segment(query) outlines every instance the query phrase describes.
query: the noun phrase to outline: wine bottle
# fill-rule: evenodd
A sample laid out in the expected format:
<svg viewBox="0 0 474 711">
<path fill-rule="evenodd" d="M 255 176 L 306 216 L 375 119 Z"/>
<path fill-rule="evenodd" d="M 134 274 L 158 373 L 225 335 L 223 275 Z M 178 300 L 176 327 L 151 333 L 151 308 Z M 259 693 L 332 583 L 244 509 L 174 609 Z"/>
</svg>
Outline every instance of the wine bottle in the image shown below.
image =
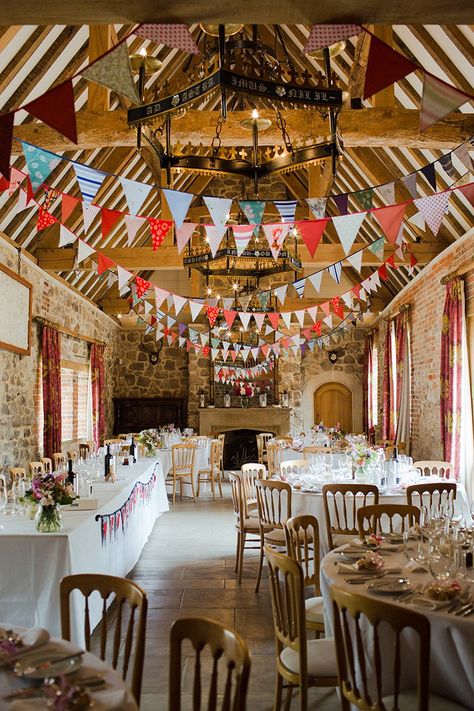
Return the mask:
<svg viewBox="0 0 474 711">
<path fill-rule="evenodd" d="M 394 461 L 398 461 L 398 448 L 394 446 L 392 460 Z"/>
<path fill-rule="evenodd" d="M 68 458 L 68 474 L 67 472 L 68 483 L 74 488 L 75 481 L 76 475 L 73 470 L 73 462 L 72 458 Z"/>
<path fill-rule="evenodd" d="M 110 473 L 111 463 L 113 458 L 111 453 L 110 450 L 110 446 L 108 443 L 106 446 L 106 452 L 104 462 L 104 475 L 106 479 L 109 475 Z"/>
<path fill-rule="evenodd" d="M 134 442 L 134 438 L 132 435 L 129 451 L 130 460 L 134 463 L 138 462 L 137 461 L 136 450 L 136 446 Z"/>
</svg>

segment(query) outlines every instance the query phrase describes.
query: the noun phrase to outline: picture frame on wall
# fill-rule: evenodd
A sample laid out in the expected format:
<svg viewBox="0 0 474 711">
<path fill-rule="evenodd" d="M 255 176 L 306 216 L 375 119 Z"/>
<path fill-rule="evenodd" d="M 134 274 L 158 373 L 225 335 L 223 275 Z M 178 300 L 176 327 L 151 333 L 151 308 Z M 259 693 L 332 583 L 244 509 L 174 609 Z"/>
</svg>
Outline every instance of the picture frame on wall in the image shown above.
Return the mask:
<svg viewBox="0 0 474 711">
<path fill-rule="evenodd" d="M 21 355 L 31 355 L 32 310 L 32 294 L 33 288 L 31 283 L 1 263 L 0 266 L 0 349 L 8 350 Z"/>
</svg>

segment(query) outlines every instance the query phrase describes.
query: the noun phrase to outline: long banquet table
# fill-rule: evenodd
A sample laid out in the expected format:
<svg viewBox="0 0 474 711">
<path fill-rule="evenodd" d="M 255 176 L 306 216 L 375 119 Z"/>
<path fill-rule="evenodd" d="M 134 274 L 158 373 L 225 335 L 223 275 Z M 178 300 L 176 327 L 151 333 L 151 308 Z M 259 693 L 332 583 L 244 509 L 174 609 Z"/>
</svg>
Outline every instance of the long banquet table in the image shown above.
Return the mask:
<svg viewBox="0 0 474 711">
<path fill-rule="evenodd" d="M 59 603 L 59 582 L 66 575 L 86 572 L 125 576 L 135 565 L 159 515 L 169 510 L 162 467 L 158 459 L 143 459 L 131 468 L 119 466 L 117 470 L 118 481 L 111 483 L 94 480 L 92 497 L 98 500 L 98 509 L 86 511 L 63 510 L 63 528 L 58 534 L 37 533 L 33 521 L 24 516 L 11 518 L 0 514 L 0 603 L 1 617 L 13 625 L 30 627 L 39 626 L 47 628 L 53 636 L 60 636 Z M 136 498 L 134 508 L 130 509 L 122 528 L 121 516 L 111 529 L 109 524 L 105 538 L 102 519 L 96 520 L 96 516 L 109 517 L 141 490 L 140 484 L 149 484 L 149 496 Z M 100 620 L 101 602 L 99 595 L 91 598 L 91 621 L 94 626 Z M 73 622 L 82 618 L 82 605 L 78 595 L 73 601 Z M 74 639 L 80 643 L 83 637 L 77 624 Z"/>
</svg>

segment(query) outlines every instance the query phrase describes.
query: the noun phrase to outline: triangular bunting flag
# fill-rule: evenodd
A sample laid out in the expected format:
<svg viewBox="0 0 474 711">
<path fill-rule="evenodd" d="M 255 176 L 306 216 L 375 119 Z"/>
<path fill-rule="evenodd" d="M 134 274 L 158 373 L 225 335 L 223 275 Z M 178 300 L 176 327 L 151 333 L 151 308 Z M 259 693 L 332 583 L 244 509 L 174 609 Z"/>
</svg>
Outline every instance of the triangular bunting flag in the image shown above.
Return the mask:
<svg viewBox="0 0 474 711">
<path fill-rule="evenodd" d="M 351 265 L 354 268 L 360 273 L 361 271 L 363 253 L 363 249 L 358 250 L 358 251 L 351 255 L 347 255 L 346 259 Z"/>
<path fill-rule="evenodd" d="M 333 217 L 332 221 L 342 245 L 346 256 L 350 251 L 366 214 L 364 211 L 360 213 L 353 213 L 348 215 Z"/>
<path fill-rule="evenodd" d="M 401 181 L 405 186 L 413 198 L 416 198 L 417 194 L 417 176 L 415 172 L 401 178 Z"/>
<path fill-rule="evenodd" d="M 89 80 L 104 86 L 129 99 L 135 104 L 142 103 L 134 81 L 131 67 L 127 42 L 123 42 L 114 49 L 92 63 L 81 72 L 82 76 Z"/>
<path fill-rule="evenodd" d="M 61 161 L 61 157 L 56 156 L 48 151 L 45 151 L 33 145 L 27 143 L 21 142 L 22 147 L 28 170 L 33 193 L 35 193 L 42 184 L 45 183 L 51 172 L 58 166 Z"/>
<path fill-rule="evenodd" d="M 210 249 L 213 257 L 215 257 L 227 229 L 227 224 L 221 224 L 219 225 L 206 225 L 205 228 L 207 241 L 209 242 Z"/>
<path fill-rule="evenodd" d="M 247 247 L 250 240 L 252 236 L 254 230 L 253 226 L 245 225 L 232 225 L 232 229 L 237 251 L 238 256 L 241 256 Z"/>
<path fill-rule="evenodd" d="M 250 319 L 252 315 L 251 313 L 245 312 L 240 312 L 239 315 L 240 320 L 244 328 L 244 330 L 247 330 Z"/>
<path fill-rule="evenodd" d="M 14 113 L 0 115 L 0 172 L 6 179 L 10 179 L 10 160 L 12 140 L 13 133 Z"/>
<path fill-rule="evenodd" d="M 459 146 L 454 150 L 454 154 L 463 164 L 467 170 L 472 170 L 472 160 L 470 154 L 470 148 L 472 148 L 469 143 L 466 142 Z M 0 143 L 1 146 L 1 140 Z M 13 174 L 13 168 L 12 171 Z"/>
<path fill-rule="evenodd" d="M 185 222 L 180 227 L 175 229 L 175 233 L 177 244 L 178 250 L 178 254 L 180 254 L 190 240 L 193 233 L 196 227 L 196 223 L 191 223 Z"/>
<path fill-rule="evenodd" d="M 306 201 L 310 209 L 314 216 L 317 220 L 325 218 L 326 207 L 327 201 L 327 197 L 314 197 L 312 198 L 307 198 Z"/>
<path fill-rule="evenodd" d="M 365 81 L 363 98 L 366 99 L 376 93 L 388 86 L 398 81 L 419 68 L 418 66 L 373 35 L 371 35 L 370 47 L 365 77 Z"/>
<path fill-rule="evenodd" d="M 314 323 L 316 319 L 317 310 L 318 308 L 317 306 L 313 306 L 306 309 L 306 310 L 310 318 Z"/>
<path fill-rule="evenodd" d="M 171 190 L 169 189 L 162 189 L 162 193 L 164 194 L 177 229 L 181 228 L 186 217 L 190 205 L 195 195 L 189 193 Z"/>
<path fill-rule="evenodd" d="M 264 224 L 262 226 L 274 259 L 277 260 L 285 239 L 291 226 L 290 224 Z"/>
<path fill-rule="evenodd" d="M 136 215 L 140 209 L 153 188 L 153 186 L 136 181 L 125 178 L 120 178 L 121 185 L 126 197 L 128 207 L 132 215 Z"/>
<path fill-rule="evenodd" d="M 276 201 L 275 199 L 274 204 L 279 212 L 283 222 L 286 223 L 294 223 L 295 219 L 296 208 L 298 204 L 298 200 L 292 200 Z"/>
<path fill-rule="evenodd" d="M 474 205 L 474 182 L 463 186 L 460 186 L 457 188 L 464 196 L 470 203 L 472 205 Z"/>
<path fill-rule="evenodd" d="M 316 24 L 312 26 L 311 31 L 303 51 L 305 53 L 324 48 L 360 33 L 363 28 L 357 24 Z"/>
<path fill-rule="evenodd" d="M 151 230 L 152 245 L 153 251 L 156 251 L 161 245 L 172 224 L 172 222 L 168 220 L 165 220 L 147 217 Z"/>
<path fill-rule="evenodd" d="M 101 222 L 102 238 L 105 238 L 117 221 L 121 218 L 122 214 L 120 211 L 107 209 L 108 208 L 102 208 L 101 218 Z"/>
<path fill-rule="evenodd" d="M 290 329 L 291 323 L 292 312 L 288 312 L 283 312 L 280 314 L 285 324 L 287 329 Z"/>
<path fill-rule="evenodd" d="M 127 232 L 127 246 L 131 246 L 135 239 L 137 233 L 141 226 L 144 224 L 145 218 L 138 217 L 133 215 L 125 215 L 125 221 Z"/>
<path fill-rule="evenodd" d="M 188 53 L 195 54 L 199 54 L 199 50 L 190 33 L 188 26 L 185 24 L 149 24 L 145 23 L 140 25 L 134 32 L 137 36 L 148 39 L 157 44 L 161 44 L 171 48 L 176 48 Z"/>
<path fill-rule="evenodd" d="M 384 281 L 388 279 L 388 273 L 387 268 L 385 264 L 382 264 L 378 269 L 379 275 Z"/>
<path fill-rule="evenodd" d="M 276 297 L 277 297 L 281 304 L 284 304 L 285 301 L 288 284 L 285 284 L 281 286 L 274 289 L 274 293 Z"/>
<path fill-rule="evenodd" d="M 22 211 L 27 208 L 28 204 L 27 203 L 27 193 L 22 189 L 21 188 L 18 192 L 18 198 L 16 208 L 16 212 L 18 213 Z M 34 206 L 35 208 L 36 210 L 36 203 Z"/>
<path fill-rule="evenodd" d="M 136 291 L 138 299 L 141 299 L 147 292 L 151 287 L 151 283 L 136 275 L 135 279 Z"/>
<path fill-rule="evenodd" d="M 59 240 L 58 247 L 63 247 L 67 245 L 75 242 L 77 238 L 76 235 L 63 225 L 60 225 L 60 236 Z"/>
<path fill-rule="evenodd" d="M 237 315 L 237 311 L 229 310 L 225 309 L 223 313 L 224 315 L 225 320 L 229 329 L 231 329 L 235 319 Z"/>
<path fill-rule="evenodd" d="M 323 219 L 312 221 L 298 221 L 297 226 L 303 240 L 308 249 L 312 258 L 313 258 L 329 219 Z"/>
<path fill-rule="evenodd" d="M 303 298 L 306 282 L 306 280 L 307 279 L 303 278 L 299 280 L 292 283 L 292 285 L 296 291 L 299 298 Z"/>
<path fill-rule="evenodd" d="M 37 225 L 36 228 L 38 232 L 54 224 L 58 221 L 54 216 L 42 207 L 40 207 L 38 215 Z"/>
<path fill-rule="evenodd" d="M 377 189 L 381 196 L 384 201 L 390 205 L 392 205 L 395 201 L 395 183 L 391 182 L 383 185 L 380 185 Z"/>
<path fill-rule="evenodd" d="M 271 323 L 273 327 L 274 331 L 278 329 L 278 327 L 280 315 L 278 312 L 271 312 L 266 314 L 268 319 Z"/>
<path fill-rule="evenodd" d="M 319 305 L 319 306 L 324 313 L 328 316 L 330 312 L 330 303 L 328 302 L 324 302 Z"/>
<path fill-rule="evenodd" d="M 128 282 L 132 275 L 129 271 L 118 265 L 117 266 L 118 286 L 119 292 L 122 292 L 123 288 L 128 285 Z"/>
<path fill-rule="evenodd" d="M 423 216 L 426 222 L 435 236 L 437 235 L 447 206 L 450 195 L 450 191 L 446 191 L 431 196 L 415 200 L 414 203 Z"/>
<path fill-rule="evenodd" d="M 322 275 L 323 277 L 323 271 L 319 271 L 309 276 L 308 278 L 311 284 L 317 293 L 319 293 L 321 285 Z"/>
<path fill-rule="evenodd" d="M 451 151 L 440 158 L 438 162 L 444 171 L 452 178 L 456 178 L 456 172 L 453 165 Z"/>
<path fill-rule="evenodd" d="M 79 264 L 87 258 L 92 254 L 93 254 L 97 251 L 81 239 L 78 239 L 78 244 L 77 263 Z"/>
<path fill-rule="evenodd" d="M 426 229 L 425 228 L 425 221 L 423 215 L 419 212 L 417 211 L 413 216 L 408 219 L 408 222 L 412 225 L 417 227 L 422 230 Z"/>
<path fill-rule="evenodd" d="M 115 262 L 114 262 L 109 258 L 99 252 L 98 253 L 98 264 L 97 271 L 99 275 L 112 268 L 116 266 Z"/>
<path fill-rule="evenodd" d="M 204 305 L 194 301 L 189 301 L 189 306 L 191 313 L 192 321 L 195 322 L 200 313 Z"/>
<path fill-rule="evenodd" d="M 219 308 L 216 306 L 208 306 L 210 305 L 206 306 L 206 313 L 209 323 L 211 329 L 214 325 L 216 321 L 217 317 L 219 313 Z"/>
<path fill-rule="evenodd" d="M 382 261 L 384 257 L 384 238 L 379 238 L 379 239 L 370 244 L 367 248 L 373 253 L 376 258 Z"/>
<path fill-rule="evenodd" d="M 174 294 L 173 295 L 173 302 L 176 316 L 178 315 L 184 306 L 187 302 L 187 298 Z"/>
<path fill-rule="evenodd" d="M 61 222 L 65 223 L 72 213 L 80 201 L 76 198 L 67 194 L 63 193 L 61 196 Z"/>
<path fill-rule="evenodd" d="M 228 221 L 233 199 L 229 198 L 224 198 L 204 196 L 203 198 L 212 220 L 215 226 L 221 226 Z"/>
<path fill-rule="evenodd" d="M 294 314 L 298 321 L 301 327 L 303 327 L 305 314 L 305 309 L 300 309 L 302 310 L 298 310 L 294 311 Z"/>
<path fill-rule="evenodd" d="M 341 215 L 346 215 L 348 210 L 348 194 L 339 194 L 332 197 Z"/>
<path fill-rule="evenodd" d="M 25 174 L 18 170 L 12 166 L 10 176 L 9 195 L 12 195 L 15 191 L 21 184 L 25 178 Z M 2 142 L 4 138 L 2 134 L 2 119 L 5 117 L 0 117 L 0 150 L 4 147 Z"/>
<path fill-rule="evenodd" d="M 75 171 L 83 199 L 87 203 L 91 203 L 94 199 L 103 182 L 106 177 L 106 174 L 82 164 L 73 162 L 73 167 Z"/>
<path fill-rule="evenodd" d="M 340 282 L 341 273 L 342 269 L 342 265 L 341 262 L 338 262 L 326 268 L 328 272 L 339 285 Z"/>
<path fill-rule="evenodd" d="M 430 74 L 424 73 L 423 89 L 419 131 L 423 131 L 430 126 L 467 102 L 472 100 L 472 97 L 465 93 Z"/>
<path fill-rule="evenodd" d="M 353 193 L 353 196 L 362 207 L 365 210 L 371 210 L 373 203 L 373 189 L 366 189 Z"/>
<path fill-rule="evenodd" d="M 72 80 L 68 80 L 43 94 L 38 98 L 31 102 L 22 106 L 22 108 L 66 137 L 77 145 L 77 137 L 75 107 Z"/>
<path fill-rule="evenodd" d="M 421 172 L 429 183 L 435 192 L 437 189 L 436 178 L 435 163 L 431 163 L 421 168 Z"/>
<path fill-rule="evenodd" d="M 395 244 L 397 239 L 398 234 L 404 218 L 407 203 L 401 203 L 373 210 L 371 214 L 376 218 L 383 230 L 387 239 L 391 244 Z"/>
</svg>

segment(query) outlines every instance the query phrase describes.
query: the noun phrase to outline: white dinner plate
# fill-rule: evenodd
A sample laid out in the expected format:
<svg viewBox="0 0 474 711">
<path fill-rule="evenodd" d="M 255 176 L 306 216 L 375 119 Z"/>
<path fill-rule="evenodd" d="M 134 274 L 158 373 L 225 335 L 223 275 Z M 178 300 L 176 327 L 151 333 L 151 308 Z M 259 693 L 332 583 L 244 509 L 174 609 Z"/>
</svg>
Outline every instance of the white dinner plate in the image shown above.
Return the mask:
<svg viewBox="0 0 474 711">
<path fill-rule="evenodd" d="M 386 594 L 401 593 L 410 590 L 411 585 L 410 582 L 402 582 L 398 580 L 393 580 L 379 583 L 375 581 L 367 584 L 366 586 L 368 590 L 375 593 Z"/>
</svg>

